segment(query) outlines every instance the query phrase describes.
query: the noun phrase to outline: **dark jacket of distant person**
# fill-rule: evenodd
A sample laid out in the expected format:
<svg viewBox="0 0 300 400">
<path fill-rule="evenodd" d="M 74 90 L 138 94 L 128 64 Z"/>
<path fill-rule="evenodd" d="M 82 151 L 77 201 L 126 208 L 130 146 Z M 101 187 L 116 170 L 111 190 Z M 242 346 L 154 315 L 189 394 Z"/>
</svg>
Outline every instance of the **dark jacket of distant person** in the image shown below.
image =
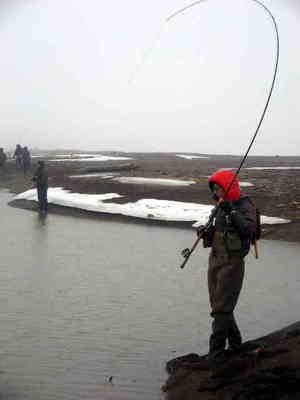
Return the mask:
<svg viewBox="0 0 300 400">
<path fill-rule="evenodd" d="M 22 159 L 23 163 L 24 172 L 28 170 L 30 168 L 31 164 L 31 156 L 30 152 L 26 146 L 23 149 L 22 155 Z"/>
<path fill-rule="evenodd" d="M 41 187 L 48 188 L 48 175 L 46 170 L 45 163 L 44 161 L 38 161 L 38 166 L 32 179 L 36 184 L 37 187 Z"/>
<path fill-rule="evenodd" d="M 48 208 L 47 189 L 48 191 L 48 175 L 45 166 L 45 162 L 43 161 L 38 161 L 38 167 L 32 179 L 35 183 L 37 188 L 38 199 L 39 203 L 39 208 L 41 212 L 47 212 Z"/>
<path fill-rule="evenodd" d="M 13 157 L 14 158 L 16 159 L 16 164 L 17 168 L 21 168 L 22 166 L 23 149 L 22 148 L 20 144 L 17 144 L 16 147 Z"/>
<path fill-rule="evenodd" d="M 22 147 L 20 147 L 22 146 L 18 144 L 17 143 L 16 148 L 14 152 L 13 158 L 17 158 L 22 157 L 23 151 Z"/>
<path fill-rule="evenodd" d="M 7 159 L 7 157 L 3 149 L 4 148 L 0 148 L 0 167 L 4 167 Z"/>
</svg>

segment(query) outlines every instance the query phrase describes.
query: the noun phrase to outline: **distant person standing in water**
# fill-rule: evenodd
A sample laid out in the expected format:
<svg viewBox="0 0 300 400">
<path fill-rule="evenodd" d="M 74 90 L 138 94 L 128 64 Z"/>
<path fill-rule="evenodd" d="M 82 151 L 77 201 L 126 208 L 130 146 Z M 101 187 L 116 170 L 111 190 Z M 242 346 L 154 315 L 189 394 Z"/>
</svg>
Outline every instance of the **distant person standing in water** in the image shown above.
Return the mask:
<svg viewBox="0 0 300 400">
<path fill-rule="evenodd" d="M 39 209 L 42 214 L 46 214 L 48 210 L 47 189 L 48 191 L 48 175 L 46 170 L 45 163 L 44 161 L 38 161 L 38 166 L 32 179 L 34 183 L 35 182 L 37 190 L 39 206 Z"/>
<path fill-rule="evenodd" d="M 0 148 L 0 167 L 2 174 L 4 174 L 6 170 L 6 163 L 7 157 L 3 149 L 4 148 Z"/>
<path fill-rule="evenodd" d="M 28 171 L 29 171 L 31 164 L 31 155 L 27 147 L 26 146 L 23 148 L 22 157 L 22 161 L 24 173 L 25 177 L 26 176 Z"/>
</svg>

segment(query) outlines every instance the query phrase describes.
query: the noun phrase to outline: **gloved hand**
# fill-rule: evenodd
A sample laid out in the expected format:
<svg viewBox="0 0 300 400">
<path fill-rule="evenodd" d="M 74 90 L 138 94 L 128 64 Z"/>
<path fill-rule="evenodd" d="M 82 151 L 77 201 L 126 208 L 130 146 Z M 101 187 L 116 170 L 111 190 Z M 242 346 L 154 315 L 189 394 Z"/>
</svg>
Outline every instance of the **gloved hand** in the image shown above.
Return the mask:
<svg viewBox="0 0 300 400">
<path fill-rule="evenodd" d="M 216 203 L 217 201 L 218 203 L 219 199 L 218 195 L 214 192 L 212 196 L 212 198 Z"/>
<path fill-rule="evenodd" d="M 231 201 L 223 201 L 219 203 L 219 208 L 223 210 L 226 214 L 228 214 L 232 211 L 233 207 L 233 206 Z"/>
<path fill-rule="evenodd" d="M 205 226 L 204 225 L 200 225 L 197 229 L 196 232 L 198 237 L 203 236 L 204 230 L 205 230 Z"/>
</svg>

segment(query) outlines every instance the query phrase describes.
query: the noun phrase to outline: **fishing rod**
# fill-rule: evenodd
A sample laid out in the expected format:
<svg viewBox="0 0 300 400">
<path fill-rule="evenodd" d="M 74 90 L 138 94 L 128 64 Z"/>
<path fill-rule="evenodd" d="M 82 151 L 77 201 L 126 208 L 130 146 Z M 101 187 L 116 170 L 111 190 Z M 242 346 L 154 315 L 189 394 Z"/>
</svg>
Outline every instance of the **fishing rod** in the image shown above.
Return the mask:
<svg viewBox="0 0 300 400">
<path fill-rule="evenodd" d="M 275 18 L 272 13 L 263 3 L 258 0 L 252 0 L 264 10 L 271 19 L 275 30 L 276 40 L 276 51 L 275 64 L 272 81 L 269 91 L 266 103 L 258 123 L 257 127 L 248 147 L 241 161 L 239 166 L 232 179 L 230 184 L 225 192 L 224 199 L 225 199 L 231 188 L 237 178 L 240 171 L 250 151 L 257 136 L 263 121 L 268 108 L 269 104 L 273 91 L 278 70 L 279 58 L 279 52 L 280 48 L 278 27 Z M 180 268 L 184 268 L 190 257 L 196 248 L 205 233 L 211 226 L 219 208 L 220 204 L 219 202 L 212 212 L 208 221 L 204 227 L 200 231 L 196 240 L 191 248 L 186 248 L 182 250 L 181 254 L 184 258 L 184 260 L 180 267 Z M 180 9 L 176 11 L 166 18 L 166 22 L 168 22 L 179 15 L 183 13 L 187 10 L 202 3 L 208 0 L 198 0 L 185 7 Z"/>
</svg>

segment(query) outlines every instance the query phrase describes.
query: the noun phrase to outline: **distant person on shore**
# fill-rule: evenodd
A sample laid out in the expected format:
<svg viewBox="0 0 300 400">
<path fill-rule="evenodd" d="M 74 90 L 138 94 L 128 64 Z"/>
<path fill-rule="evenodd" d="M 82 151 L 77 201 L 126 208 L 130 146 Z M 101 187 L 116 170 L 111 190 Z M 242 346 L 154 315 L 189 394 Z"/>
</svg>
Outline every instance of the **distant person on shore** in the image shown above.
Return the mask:
<svg viewBox="0 0 300 400">
<path fill-rule="evenodd" d="M 24 174 L 24 176 L 26 176 L 31 166 L 31 155 L 27 147 L 26 146 L 23 148 L 22 155 L 22 162 Z"/>
<path fill-rule="evenodd" d="M 48 201 L 47 197 L 48 185 L 48 175 L 46 169 L 45 162 L 43 161 L 38 161 L 38 166 L 32 179 L 36 186 L 37 190 L 39 206 L 40 213 L 42 214 L 46 214 L 48 210 Z"/>
<path fill-rule="evenodd" d="M 4 175 L 6 171 L 6 165 L 7 157 L 5 153 L 3 148 L 0 148 L 0 167 L 2 175 Z"/>
<path fill-rule="evenodd" d="M 256 231 L 257 221 L 256 208 L 252 200 L 246 196 L 241 196 L 239 183 L 232 170 L 219 170 L 210 177 L 209 186 L 213 194 L 213 198 L 218 206 L 218 210 L 211 227 L 203 235 L 203 227 L 198 228 L 198 234 L 202 234 L 204 247 L 211 247 L 209 258 L 208 277 L 208 287 L 212 319 L 212 331 L 209 341 L 209 353 L 207 358 L 210 362 L 223 363 L 229 355 L 238 351 L 242 343 L 242 337 L 234 316 L 234 310 L 238 300 L 243 283 L 245 263 L 244 258 L 248 253 Z M 228 343 L 228 349 L 225 348 Z"/>
<path fill-rule="evenodd" d="M 20 144 L 17 144 L 16 147 L 13 157 L 14 159 L 15 157 L 16 164 L 16 168 L 21 170 L 22 166 L 23 150 Z"/>
</svg>

